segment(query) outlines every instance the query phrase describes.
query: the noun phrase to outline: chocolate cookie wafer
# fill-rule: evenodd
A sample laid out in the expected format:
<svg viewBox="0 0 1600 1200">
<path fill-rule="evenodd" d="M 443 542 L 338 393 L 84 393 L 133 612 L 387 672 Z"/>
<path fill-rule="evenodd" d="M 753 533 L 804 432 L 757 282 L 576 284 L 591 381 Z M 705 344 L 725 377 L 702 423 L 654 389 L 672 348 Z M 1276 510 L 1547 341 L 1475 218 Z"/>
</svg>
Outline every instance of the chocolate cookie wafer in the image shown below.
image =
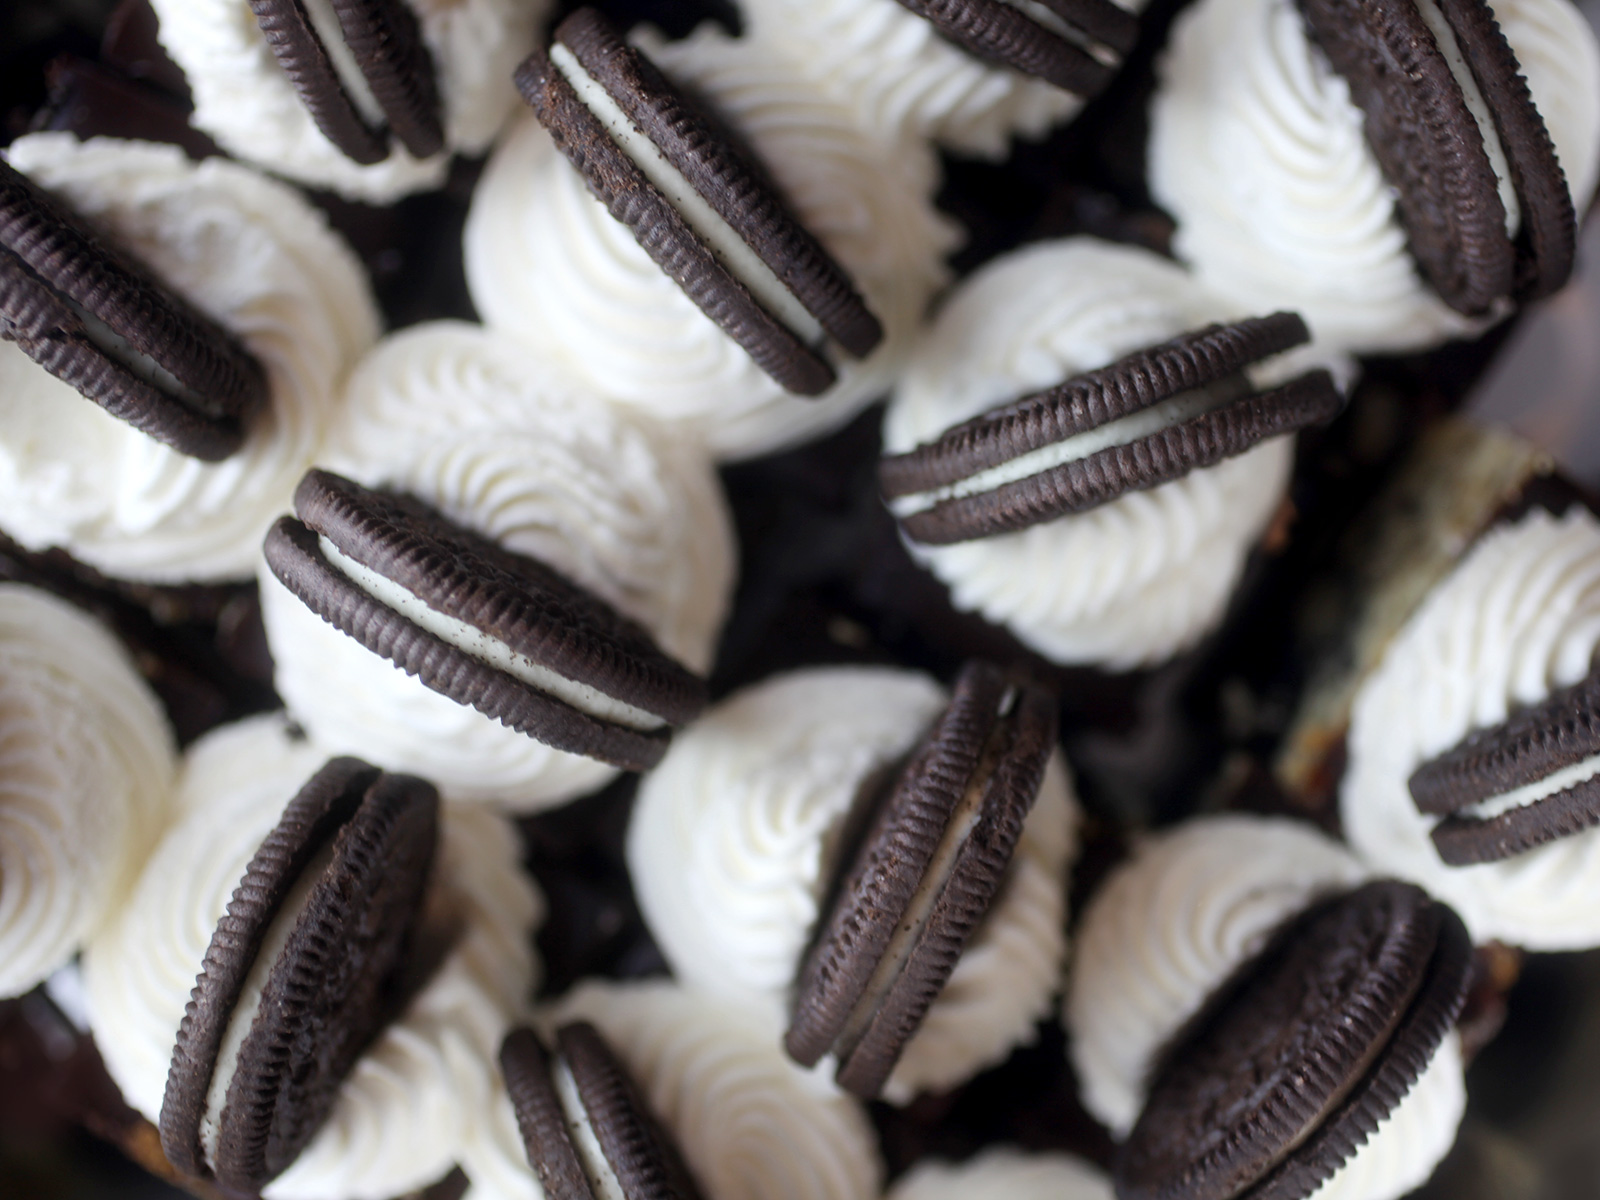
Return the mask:
<svg viewBox="0 0 1600 1200">
<path fill-rule="evenodd" d="M 231 334 L 112 247 L 65 206 L 8 165 L 0 161 L 0 336 L 15 343 L 36 362 L 118 417 L 181 452 L 210 462 L 223 459 L 239 448 L 251 415 L 265 403 L 269 387 L 262 366 Z"/>
<path fill-rule="evenodd" d="M 161 1143 L 170 1162 L 189 1175 L 215 1179 L 225 1190 L 253 1194 L 295 1160 L 332 1108 L 340 1082 L 370 1041 L 401 1006 L 407 961 L 437 841 L 438 797 L 432 785 L 410 776 L 388 775 L 353 758 L 333 759 L 301 789 L 247 867 L 208 948 L 177 1037 L 161 1112 Z"/>
<path fill-rule="evenodd" d="M 866 1098 L 876 1096 L 957 962 L 968 938 L 999 891 L 1026 817 L 1036 798 L 1055 738 L 1056 704 L 1048 690 L 988 663 L 972 662 L 961 672 L 949 705 L 891 785 L 850 865 L 799 972 L 786 1050 L 807 1067 L 831 1051 L 837 1056 L 839 1085 Z"/>
<path fill-rule="evenodd" d="M 1416 1082 L 1451 1027 L 1463 1001 L 1471 963 L 1471 942 L 1457 915 L 1412 885 L 1380 880 L 1314 906 L 1289 924 L 1178 1037 L 1154 1076 L 1144 1109 L 1117 1158 L 1114 1181 L 1121 1200 L 1298 1200 L 1314 1193 L 1366 1140 Z"/>
<path fill-rule="evenodd" d="M 1561 287 L 1570 275 L 1575 252 L 1576 219 L 1569 190 L 1548 131 L 1530 95 L 1517 60 L 1485 0 L 1425 0 L 1397 5 L 1378 0 L 1299 0 L 1311 35 L 1350 86 L 1351 99 L 1365 112 L 1367 141 L 1396 192 L 1396 205 L 1412 253 L 1429 283 L 1449 306 L 1469 315 L 1487 313 L 1498 300 L 1542 296 Z M 1510 178 L 1519 211 L 1510 234 L 1496 174 Z"/>
<path fill-rule="evenodd" d="M 437 692 L 548 745 L 631 769 L 648 769 L 663 755 L 673 727 L 694 718 L 707 700 L 703 681 L 662 652 L 643 628 L 539 562 L 507 550 L 407 495 L 370 490 L 330 472 L 311 470 L 294 497 L 298 519 L 281 517 L 264 544 L 267 563 L 280 581 L 319 616 Z"/>
<path fill-rule="evenodd" d="M 433 62 L 423 41 L 416 16 L 403 0 L 249 0 L 265 40 L 321 132 L 352 161 L 368 165 L 389 157 L 391 134 L 416 158 L 426 158 L 444 149 L 444 133 Z"/>
<path fill-rule="evenodd" d="M 853 357 L 866 357 L 882 339 L 882 328 L 843 271 L 788 210 L 757 164 L 721 131 L 720 122 L 702 111 L 594 9 L 581 9 L 559 24 L 549 51 L 532 53 L 517 73 L 517 85 L 562 152 L 584 178 L 590 190 L 688 296 L 786 390 L 807 396 L 825 392 L 837 376 L 825 350 L 830 343 Z"/>
<path fill-rule="evenodd" d="M 1044 79 L 1060 88 L 1086 98 L 1099 93 L 1113 77 L 1120 59 L 1132 49 L 1138 38 L 1138 17 L 1109 0 L 1044 0 L 1028 9 L 1002 0 L 898 0 L 903 6 L 932 23 L 945 37 L 977 56 Z"/>
<path fill-rule="evenodd" d="M 529 1160 L 550 1200 L 600 1200 L 603 1196 L 628 1200 L 698 1200 L 700 1193 L 670 1138 L 650 1112 L 638 1090 L 606 1042 L 591 1024 L 579 1021 L 562 1026 L 555 1035 L 555 1054 L 549 1053 L 533 1031 L 523 1026 L 508 1033 L 500 1050 L 500 1065 Z"/>
<path fill-rule="evenodd" d="M 1504 859 L 1600 824 L 1600 672 L 1594 672 L 1575 686 L 1559 690 L 1540 703 L 1520 710 L 1499 725 L 1473 731 L 1462 742 L 1420 766 L 1409 779 L 1409 789 L 1419 811 L 1443 817 L 1430 834 L 1443 862 L 1458 866 Z"/>
<path fill-rule="evenodd" d="M 879 462 L 879 486 L 908 536 L 925 544 L 947 544 L 1011 531 L 1103 504 L 1127 492 L 1151 488 L 1240 453 L 1260 442 L 1334 417 L 1343 402 L 1327 371 L 1312 371 L 1266 392 L 1257 392 L 1245 374 L 1248 366 L 1308 341 L 1308 329 L 1297 314 L 1279 313 L 1226 325 L 1212 325 L 985 413 L 906 453 L 888 456 Z"/>
</svg>

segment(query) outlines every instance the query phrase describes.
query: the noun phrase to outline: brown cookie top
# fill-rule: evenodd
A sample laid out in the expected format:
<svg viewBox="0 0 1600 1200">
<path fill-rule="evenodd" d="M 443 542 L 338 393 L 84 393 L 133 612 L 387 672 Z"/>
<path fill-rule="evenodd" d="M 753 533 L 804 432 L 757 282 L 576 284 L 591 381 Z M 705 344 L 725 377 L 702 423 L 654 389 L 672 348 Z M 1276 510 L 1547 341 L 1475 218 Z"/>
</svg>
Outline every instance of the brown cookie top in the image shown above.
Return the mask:
<svg viewBox="0 0 1600 1200">
<path fill-rule="evenodd" d="M 181 452 L 208 461 L 218 461 L 239 449 L 249 417 L 267 401 L 268 383 L 261 365 L 230 333 L 110 245 L 60 202 L 8 165 L 0 161 L 0 337 L 13 341 L 36 362 L 118 417 Z"/>
<path fill-rule="evenodd" d="M 1515 58 L 1484 0 L 1446 0 L 1438 5 L 1484 98 L 1507 161 L 1523 217 L 1518 244 L 1505 231 L 1506 214 L 1481 130 L 1432 30 L 1416 5 L 1370 0 L 1299 0 L 1310 33 L 1349 84 L 1352 99 L 1365 113 L 1367 142 L 1395 190 L 1398 214 L 1423 275 L 1448 306 L 1470 315 L 1486 314 L 1496 302 L 1519 293 L 1533 296 L 1557 289 L 1570 274 L 1575 225 L 1571 199 L 1544 122 L 1533 104 Z"/>
<path fill-rule="evenodd" d="M 1246 366 L 1309 340 L 1304 320 L 1288 312 L 1229 324 L 1209 326 L 997 408 L 950 429 L 934 441 L 879 461 L 879 484 L 886 501 L 925 496 L 931 503 L 899 516 L 905 534 L 925 544 L 946 544 L 1015 530 L 1103 504 L 1127 492 L 1153 487 L 1240 453 L 1264 440 L 1332 419 L 1343 402 L 1327 371 L 1313 371 L 1265 393 L 1254 392 L 1244 374 Z M 1087 432 L 1196 392 L 1209 397 L 1210 407 L 1151 432 L 1015 479 L 985 484 L 983 474 Z"/>
<path fill-rule="evenodd" d="M 883 330 L 841 267 L 791 213 L 762 170 L 721 132 L 721 124 L 679 89 L 597 12 L 581 8 L 556 27 L 555 39 L 696 194 L 739 237 L 833 342 L 852 356 L 865 357 L 880 343 Z M 766 306 L 747 283 L 617 142 L 546 52 L 535 51 L 516 73 L 519 90 L 593 193 L 686 294 L 780 384 L 799 395 L 814 395 L 826 390 L 835 380 L 834 368 L 823 353 Z"/>
<path fill-rule="evenodd" d="M 328 472 L 312 470 L 295 493 L 298 519 L 281 518 L 267 537 L 264 554 L 275 575 L 318 615 L 435 690 L 550 745 L 633 769 L 647 769 L 663 755 L 672 726 L 692 719 L 706 703 L 705 682 L 662 652 L 645 629 L 541 563 L 506 550 L 480 534 L 454 523 L 412 496 L 371 490 Z M 367 592 L 325 554 L 319 535 L 349 559 L 398 586 L 435 613 L 462 623 L 505 652 L 593 693 L 582 698 L 588 709 L 437 636 Z M 617 704 L 651 720 L 627 723 Z"/>
<path fill-rule="evenodd" d="M 1086 98 L 1098 94 L 1115 75 L 1115 62 L 1132 49 L 1139 33 L 1138 17 L 1109 0 L 1041 0 L 1042 5 L 1060 23 L 1043 21 L 1004 0 L 898 0 L 903 6 L 932 23 L 944 36 L 976 56 L 1043 79 L 1063 89 Z"/>
<path fill-rule="evenodd" d="M 426 158 L 445 148 L 442 120 L 434 68 L 413 10 L 402 0 L 329 0 L 338 28 L 320 29 L 302 0 L 248 0 L 265 39 L 320 131 L 348 157 L 359 164 L 372 164 L 389 157 L 391 133 L 415 158 Z M 367 88 L 380 109 L 388 128 L 376 127 L 366 119 L 338 70 L 324 38 L 337 37 L 353 58 Z"/>
<path fill-rule="evenodd" d="M 1464 995 L 1471 958 L 1470 941 L 1457 916 L 1412 885 L 1379 880 L 1317 905 L 1289 924 L 1186 1028 L 1155 1073 L 1142 1114 L 1119 1154 L 1114 1175 L 1121 1200 L 1296 1199 L 1310 1195 L 1392 1110 L 1420 1074 L 1453 1022 Z"/>
<path fill-rule="evenodd" d="M 838 1057 L 838 1083 L 858 1095 L 874 1097 L 949 976 L 974 928 L 989 908 L 1004 879 L 1024 821 L 1036 798 L 1055 737 L 1056 703 L 1047 689 L 986 662 L 971 662 L 961 671 L 950 703 L 888 789 L 825 914 L 799 972 L 786 1050 L 807 1067 L 832 1050 Z"/>
<path fill-rule="evenodd" d="M 421 909 L 437 841 L 438 796 L 432 785 L 413 777 L 383 774 L 356 759 L 333 759 L 301 789 L 251 861 L 210 943 L 177 1036 L 160 1121 L 163 1150 L 179 1170 L 251 1194 L 284 1170 L 307 1144 L 333 1106 L 339 1084 L 373 1037 L 396 1012 L 412 937 Z M 266 938 L 280 919 L 294 922 L 266 977 L 216 1119 L 215 1154 L 206 1154 L 201 1137 L 219 1056 Z M 303 902 L 290 911 L 285 901 L 303 891 Z"/>
</svg>

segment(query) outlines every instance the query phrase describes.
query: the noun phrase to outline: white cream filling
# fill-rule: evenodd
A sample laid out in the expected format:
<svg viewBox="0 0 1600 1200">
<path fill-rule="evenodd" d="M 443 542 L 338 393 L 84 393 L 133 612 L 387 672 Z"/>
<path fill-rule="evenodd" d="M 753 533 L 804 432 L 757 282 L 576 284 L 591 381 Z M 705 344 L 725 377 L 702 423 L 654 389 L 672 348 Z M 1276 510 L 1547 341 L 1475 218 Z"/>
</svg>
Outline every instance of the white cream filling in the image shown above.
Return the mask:
<svg viewBox="0 0 1600 1200">
<path fill-rule="evenodd" d="M 83 324 L 85 333 L 94 346 L 137 378 L 202 413 L 207 412 L 212 408 L 200 394 L 187 386 L 155 359 L 135 348 L 109 325 L 72 299 L 58 293 L 59 298 L 65 302 Z"/>
<path fill-rule="evenodd" d="M 981 814 L 986 788 L 995 764 L 985 756 L 955 806 L 939 842 L 901 920 L 834 1046 L 839 1058 L 847 1057 L 860 1041 L 883 1002 L 911 959 L 913 950 L 926 929 L 935 906 L 953 874 L 956 859 L 972 833 Z M 1010 715 L 1019 694 L 1013 686 L 1003 694 L 996 714 L 1002 721 Z"/>
<path fill-rule="evenodd" d="M 352 51 L 346 41 L 343 29 L 330 0 L 301 0 L 314 31 L 320 41 L 341 84 L 364 121 L 373 129 L 383 129 L 387 123 L 386 115 L 370 87 Z"/>
<path fill-rule="evenodd" d="M 1073 26 L 1041 0 L 1000 0 L 1005 4 L 1019 11 L 1052 33 L 1080 48 L 1105 65 L 1117 66 L 1121 58 L 1115 51 L 1091 38 L 1083 31 Z"/>
<path fill-rule="evenodd" d="M 1226 382 L 1182 393 L 1128 415 L 1026 453 L 961 480 L 930 491 L 901 497 L 891 502 L 891 511 L 903 518 L 945 501 L 980 494 L 1085 458 L 1105 449 L 1126 445 L 1230 403 L 1248 392 L 1247 386 L 1226 386 Z"/>
<path fill-rule="evenodd" d="M 1447 19 L 1434 0 L 1415 0 L 1418 10 L 1434 36 L 1438 46 L 1464 95 L 1467 106 L 1481 133 L 1488 159 L 1497 181 L 1498 191 L 1506 212 L 1506 229 L 1508 236 L 1515 237 L 1520 227 L 1520 208 L 1503 148 L 1488 105 L 1470 68 L 1465 59 L 1456 36 Z"/>
<path fill-rule="evenodd" d="M 590 685 L 570 679 L 465 622 L 434 609 L 421 598 L 399 584 L 343 554 L 327 537 L 319 535 L 319 547 L 329 563 L 369 596 L 436 637 L 489 666 L 506 673 L 592 717 L 645 732 L 661 728 L 668 722 L 652 713 L 612 697 Z"/>
<path fill-rule="evenodd" d="M 1600 755 L 1596 755 L 1556 771 L 1534 782 L 1484 800 L 1463 810 L 1460 815 L 1472 818 L 1486 820 L 1548 798 L 1560 792 L 1589 780 L 1600 774 Z"/>
<path fill-rule="evenodd" d="M 209 1086 L 205 1111 L 200 1124 L 200 1137 L 205 1160 L 214 1167 L 220 1131 L 220 1123 L 228 1087 L 235 1075 L 240 1051 L 259 1010 L 266 982 L 306 906 L 311 892 L 332 862 L 334 848 L 331 836 L 316 853 L 289 891 L 268 928 L 233 1009 L 217 1054 Z"/>
<path fill-rule="evenodd" d="M 597 1200 L 628 1200 L 621 1182 L 607 1158 L 595 1132 L 571 1071 L 563 1056 L 557 1054 L 553 1056 L 551 1074 L 554 1087 L 567 1119 L 569 1133 L 586 1177 Z"/>
<path fill-rule="evenodd" d="M 557 41 L 550 47 L 549 58 L 619 148 L 662 193 L 727 270 L 746 286 L 762 306 L 804 343 L 816 347 L 824 341 L 824 330 L 802 303 L 739 234 L 693 187 L 643 132 L 637 129 L 600 83 L 587 73 L 572 52 Z"/>
</svg>

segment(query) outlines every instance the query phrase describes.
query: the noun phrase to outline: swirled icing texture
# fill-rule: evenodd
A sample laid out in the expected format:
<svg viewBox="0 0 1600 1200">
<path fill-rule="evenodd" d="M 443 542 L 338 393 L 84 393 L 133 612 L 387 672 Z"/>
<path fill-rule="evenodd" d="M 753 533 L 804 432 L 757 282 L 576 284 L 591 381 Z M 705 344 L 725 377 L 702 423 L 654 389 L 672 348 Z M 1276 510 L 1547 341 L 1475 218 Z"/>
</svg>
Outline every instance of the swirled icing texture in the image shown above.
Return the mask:
<svg viewBox="0 0 1600 1200">
<path fill-rule="evenodd" d="M 1443 582 L 1435 586 L 1385 652 L 1383 660 L 1355 698 L 1348 739 L 1348 764 L 1340 790 L 1346 834 L 1356 850 L 1379 869 L 1415 881 L 1459 911 L 1476 940 L 1500 939 L 1539 950 L 1576 949 L 1600 944 L 1600 831 L 1592 829 L 1495 863 L 1452 868 L 1440 861 L 1428 833 L 1439 818 L 1418 813 L 1407 787 L 1410 774 L 1423 762 L 1451 748 L 1472 729 L 1499 724 L 1513 709 L 1539 702 L 1551 692 L 1585 677 L 1600 639 L 1600 521 L 1576 506 L 1560 519 L 1541 509 L 1486 533 Z"/>
<path fill-rule="evenodd" d="M 1148 174 L 1153 195 L 1179 221 L 1173 247 L 1212 287 L 1242 302 L 1297 309 L 1320 336 L 1358 353 L 1419 349 L 1482 328 L 1446 307 L 1419 278 L 1395 212 L 1393 193 L 1365 140 L 1363 114 L 1350 100 L 1348 86 L 1308 38 L 1294 0 L 1204 0 L 1179 17 L 1160 69 L 1161 83 L 1152 105 Z M 1587 208 L 1600 168 L 1600 50 L 1586 21 L 1569 0 L 1496 0 L 1493 8 L 1549 130 L 1580 214 Z"/>
<path fill-rule="evenodd" d="M 478 154 L 485 151 L 518 102 L 511 78 L 517 65 L 531 50 L 548 6 L 547 0 L 405 0 L 418 19 L 421 35 L 434 63 L 442 111 L 446 151 L 419 161 L 396 141 L 389 157 L 373 165 L 356 164 L 322 134 L 272 53 L 246 0 L 151 0 L 160 20 L 160 42 L 187 77 L 196 105 L 191 121 L 231 154 L 302 183 L 332 189 L 352 199 L 384 204 L 406 193 L 438 186 L 445 176 L 451 152 Z"/>
<path fill-rule="evenodd" d="M 1286 819 L 1227 815 L 1196 819 L 1144 842 L 1095 894 L 1084 915 L 1063 1013 L 1085 1105 L 1120 1137 L 1132 1127 L 1142 1109 L 1148 1076 L 1158 1053 L 1223 982 L 1262 949 L 1273 932 L 1321 896 L 1348 890 L 1364 881 L 1368 870 L 1346 849 L 1308 825 Z M 1370 1138 L 1316 1193 L 1318 1200 L 1394 1200 L 1424 1181 L 1452 1143 L 1464 1109 L 1465 1094 L 1457 1037 L 1451 1033 L 1407 1095 Z"/>
<path fill-rule="evenodd" d="M 564 383 L 515 342 L 469 325 L 437 322 L 390 337 L 352 374 L 341 419 L 329 438 L 325 464 L 370 486 L 397 486 L 516 552 L 536 557 L 646 626 L 666 652 L 698 672 L 708 671 L 734 583 L 735 549 L 730 516 L 708 459 L 696 444 Z M 493 800 L 524 811 L 544 807 L 596 789 L 616 772 L 596 760 L 551 749 L 433 691 L 322 621 L 263 570 L 263 611 L 276 665 L 275 685 L 296 717 L 323 746 L 428 777 L 451 799 Z"/>
<path fill-rule="evenodd" d="M 1019 531 L 946 546 L 909 545 L 914 555 L 949 587 L 953 604 L 1008 627 L 1020 640 L 1053 661 L 1127 668 L 1160 661 L 1192 645 L 1219 621 L 1249 554 L 1282 501 L 1292 464 L 1293 438 L 1281 437 L 1164 485 Z M 885 453 L 903 452 L 990 408 L 1236 313 L 1204 291 L 1182 269 L 1145 251 L 1078 238 L 1032 245 L 990 264 L 961 285 L 923 337 L 887 412 L 884 429 Z M 1303 351 L 1252 373 L 1260 385 L 1283 376 L 1282 364 L 1306 361 Z"/>
<path fill-rule="evenodd" d="M 1104 1173 L 1092 1165 L 1067 1153 L 1026 1153 L 1010 1147 L 994 1147 L 958 1165 L 932 1159 L 918 1164 L 889 1189 L 884 1200 L 1113 1200 L 1112 1185 Z"/>
<path fill-rule="evenodd" d="M 63 964 L 123 901 L 169 817 L 177 756 L 166 718 L 121 643 L 89 616 L 41 591 L 17 584 L 0 584 L 0 997 L 22 994 Z"/>
<path fill-rule="evenodd" d="M 238 453 L 214 465 L 180 454 L 110 415 L 40 368 L 10 343 L 0 343 L 0 392 L 6 396 L 5 422 L 0 423 L 0 526 L 30 549 L 58 546 L 111 575 L 165 583 L 249 578 L 262 538 L 316 453 L 345 374 L 378 336 L 378 313 L 360 263 L 317 211 L 292 189 L 218 157 L 196 165 L 171 146 L 103 139 L 80 143 L 67 134 L 35 134 L 16 140 L 6 153 L 13 166 L 64 199 L 198 307 L 236 334 L 264 365 L 271 395 Z"/>
<path fill-rule="evenodd" d="M 508 330 L 606 396 L 689 428 L 721 458 L 747 457 L 819 435 L 844 421 L 891 386 L 932 294 L 947 277 L 941 258 L 955 243 L 954 228 L 929 203 L 938 170 L 927 146 L 871 136 L 859 128 L 851 111 L 828 99 L 776 54 L 703 25 L 690 39 L 646 48 L 665 73 L 712 101 L 761 158 L 797 216 L 842 265 L 885 328 L 884 343 L 866 360 L 841 359 L 838 383 L 820 398 L 786 394 L 654 264 L 626 227 L 611 218 L 530 113 L 511 128 L 494 154 L 474 195 L 465 233 L 465 267 L 474 302 L 488 325 Z"/>
<path fill-rule="evenodd" d="M 627 859 L 642 913 L 679 980 L 781 1014 L 837 861 L 837 841 L 852 804 L 911 748 L 945 705 L 944 691 L 920 673 L 880 668 L 813 668 L 775 677 L 732 696 L 678 735 L 663 762 L 641 784 L 627 839 Z M 1009 878 L 888 1082 L 885 1095 L 896 1102 L 953 1085 L 1027 1040 L 1057 989 L 1065 953 L 1065 876 L 1076 845 L 1076 807 L 1064 763 L 1055 755 L 1020 840 Z"/>
<path fill-rule="evenodd" d="M 1049 83 L 981 59 L 945 38 L 932 23 L 912 13 L 896 0 L 822 0 L 816 4 L 789 0 L 743 0 L 741 6 L 749 36 L 786 55 L 837 99 L 855 108 L 863 125 L 893 139 L 931 138 L 959 152 L 998 160 L 1008 154 L 1011 136 L 1040 137 L 1053 125 L 1078 113 L 1084 100 Z M 1144 5 L 1132 0 L 1122 6 L 1138 12 Z"/>
<path fill-rule="evenodd" d="M 329 1119 L 296 1162 L 265 1190 L 273 1200 L 379 1200 L 426 1184 L 446 1173 L 487 1104 L 490 1067 L 500 1039 L 537 982 L 531 935 L 543 913 L 543 900 L 518 863 L 518 839 L 506 819 L 484 809 L 445 807 L 429 905 L 459 921 L 459 935 L 436 971 L 399 1018 L 379 1035 L 346 1078 Z M 85 950 L 84 971 L 88 1009 L 97 1044 L 127 1101 L 152 1120 L 157 1120 L 176 1033 L 212 932 L 251 856 L 300 786 L 326 761 L 322 750 L 289 736 L 281 714 L 251 719 L 213 732 L 190 749 L 179 784 L 180 819 L 159 844 L 129 901 Z"/>
<path fill-rule="evenodd" d="M 661 980 L 626 984 L 593 981 L 582 984 L 539 1016 L 549 1029 L 576 1019 L 595 1023 L 630 1072 L 652 1110 L 670 1130 L 708 1200 L 876 1200 L 884 1173 L 873 1131 L 861 1103 L 837 1090 L 820 1072 L 802 1070 L 782 1055 L 782 1026 L 763 1011 Z M 464 1164 L 473 1184 L 470 1200 L 543 1200 L 529 1166 L 509 1101 L 498 1087 L 490 1119 L 468 1148 Z"/>
</svg>

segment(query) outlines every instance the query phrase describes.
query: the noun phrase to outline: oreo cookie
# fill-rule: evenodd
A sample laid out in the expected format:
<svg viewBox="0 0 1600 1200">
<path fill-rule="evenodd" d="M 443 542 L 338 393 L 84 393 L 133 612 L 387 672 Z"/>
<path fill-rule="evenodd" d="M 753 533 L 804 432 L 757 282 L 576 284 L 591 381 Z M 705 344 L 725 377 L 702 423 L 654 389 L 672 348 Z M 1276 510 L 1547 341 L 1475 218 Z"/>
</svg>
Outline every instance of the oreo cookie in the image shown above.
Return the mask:
<svg viewBox="0 0 1600 1200">
<path fill-rule="evenodd" d="M 1579 683 L 1551 694 L 1544 702 L 1520 710 L 1499 725 L 1473 731 L 1457 745 L 1419 767 L 1407 781 L 1419 812 L 1443 817 L 1430 834 L 1443 862 L 1458 866 L 1502 860 L 1600 824 L 1600 670 Z"/>
<path fill-rule="evenodd" d="M 434 66 L 413 10 L 402 0 L 249 0 L 266 42 L 321 132 L 353 162 L 372 165 L 389 157 L 392 136 L 415 158 L 426 158 L 442 151 L 445 141 Z"/>
<path fill-rule="evenodd" d="M 1314 906 L 1290 923 L 1182 1032 L 1155 1071 L 1143 1111 L 1116 1159 L 1114 1178 L 1119 1200 L 1296 1200 L 1309 1196 L 1338 1171 L 1410 1090 L 1449 1031 L 1464 1001 L 1472 958 L 1470 938 L 1456 914 L 1410 884 L 1379 880 Z"/>
<path fill-rule="evenodd" d="M 251 861 L 212 937 L 177 1036 L 160 1117 L 162 1150 L 178 1170 L 238 1194 L 255 1194 L 293 1162 L 331 1111 L 341 1080 L 406 998 L 407 966 L 435 853 L 439 802 L 433 785 L 413 777 L 387 774 L 356 759 L 331 760 L 297 794 Z"/>
<path fill-rule="evenodd" d="M 1101 505 L 1129 492 L 1151 488 L 1240 453 L 1261 442 L 1333 418 L 1343 401 L 1327 370 L 1311 371 L 1267 392 L 1256 392 L 1244 372 L 1249 365 L 1308 341 L 1309 332 L 1298 314 L 1279 313 L 1226 325 L 1212 325 L 984 413 L 907 452 L 884 457 L 879 463 L 879 486 L 908 537 L 925 544 L 942 545 L 1009 532 Z"/>
<path fill-rule="evenodd" d="M 8 165 L 0 161 L 0 337 L 13 342 L 40 365 L 118 417 L 182 453 L 207 461 L 220 461 L 240 448 L 250 416 L 267 402 L 268 382 L 261 365 L 230 333 L 104 241 L 64 205 Z"/>
<path fill-rule="evenodd" d="M 705 682 L 662 652 L 645 629 L 541 563 L 510 551 L 447 518 L 412 496 L 369 489 L 327 471 L 311 470 L 294 496 L 297 518 L 281 517 L 266 537 L 266 562 L 280 581 L 320 617 L 433 690 L 548 745 L 633 770 L 649 769 L 664 755 L 673 727 L 693 719 L 706 704 Z"/>
<path fill-rule="evenodd" d="M 1483 315 L 1504 299 L 1536 299 L 1560 288 L 1570 276 L 1575 255 L 1577 215 L 1547 127 L 1534 104 L 1516 58 L 1485 0 L 1424 0 L 1396 5 L 1380 0 L 1298 0 L 1311 35 L 1350 86 L 1351 99 L 1365 112 L 1367 141 L 1396 194 L 1396 207 L 1413 255 L 1427 281 L 1449 306 L 1467 315 Z M 1506 231 L 1507 213 L 1497 185 L 1496 159 L 1513 186 L 1520 214 L 1515 237 Z"/>
<path fill-rule="evenodd" d="M 556 144 L 615 219 L 623 223 L 659 267 L 769 375 L 791 393 L 816 396 L 832 386 L 837 373 L 825 350 L 830 344 L 857 358 L 869 355 L 882 339 L 882 328 L 841 268 L 789 211 L 762 168 L 724 132 L 721 123 L 678 89 L 597 11 L 581 8 L 558 25 L 548 52 L 536 51 L 517 70 L 516 85 Z"/>
<path fill-rule="evenodd" d="M 553 1056 L 530 1028 L 514 1028 L 502 1042 L 499 1058 L 504 1079 L 530 1164 L 549 1200 L 697 1200 L 701 1194 L 669 1136 L 652 1115 L 635 1085 L 597 1030 L 587 1022 L 573 1022 L 557 1030 Z"/>
<path fill-rule="evenodd" d="M 1099 94 L 1114 76 L 1122 58 L 1131 51 L 1140 34 L 1137 16 L 1109 0 L 1045 0 L 1026 6 L 1001 0 L 898 0 L 906 8 L 929 21 L 942 35 L 977 57 L 1047 81 L 1060 88 L 1086 98 Z"/>
<path fill-rule="evenodd" d="M 809 1067 L 830 1051 L 836 1056 L 838 1084 L 865 1098 L 877 1096 L 1003 883 L 1025 819 L 1036 798 L 1055 739 L 1057 707 L 1053 695 L 1039 685 L 982 661 L 964 667 L 948 705 L 884 794 L 823 918 L 798 974 L 786 1048 L 791 1057 Z"/>
</svg>

